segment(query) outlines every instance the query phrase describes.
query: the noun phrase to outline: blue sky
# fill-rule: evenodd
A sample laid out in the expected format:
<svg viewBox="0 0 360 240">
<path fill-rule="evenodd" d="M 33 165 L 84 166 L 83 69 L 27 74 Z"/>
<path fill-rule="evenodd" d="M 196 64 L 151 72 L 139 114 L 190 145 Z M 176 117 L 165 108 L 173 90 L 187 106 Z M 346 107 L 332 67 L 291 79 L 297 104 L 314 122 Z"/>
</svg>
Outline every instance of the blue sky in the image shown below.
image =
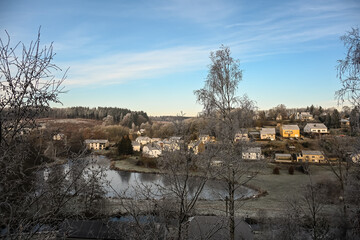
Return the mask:
<svg viewBox="0 0 360 240">
<path fill-rule="evenodd" d="M 238 95 L 246 94 L 257 103 L 258 109 L 268 109 L 284 103 L 287 107 L 302 107 L 313 104 L 318 106 L 331 107 L 336 106 L 334 92 L 341 87 L 335 73 L 337 60 L 344 58 L 345 50 L 339 38 L 353 27 L 360 27 L 360 0 L 296 0 L 272 1 L 260 0 L 244 1 L 196 0 L 108 1 L 74 1 L 0 0 L 0 36 L 4 38 L 4 30 L 8 31 L 14 42 L 21 41 L 27 44 L 36 37 L 39 26 L 41 26 L 41 40 L 44 45 L 54 42 L 55 57 L 54 62 L 63 69 L 70 67 L 67 80 L 63 83 L 68 93 L 59 96 L 64 106 L 113 106 L 145 111 L 150 115 L 175 115 L 182 111 L 188 116 L 193 116 L 202 110 L 192 91 L 202 88 L 208 71 L 209 53 L 216 50 L 223 44 L 231 48 L 233 57 L 240 60 L 243 71 L 243 80 L 239 86 Z"/>
</svg>

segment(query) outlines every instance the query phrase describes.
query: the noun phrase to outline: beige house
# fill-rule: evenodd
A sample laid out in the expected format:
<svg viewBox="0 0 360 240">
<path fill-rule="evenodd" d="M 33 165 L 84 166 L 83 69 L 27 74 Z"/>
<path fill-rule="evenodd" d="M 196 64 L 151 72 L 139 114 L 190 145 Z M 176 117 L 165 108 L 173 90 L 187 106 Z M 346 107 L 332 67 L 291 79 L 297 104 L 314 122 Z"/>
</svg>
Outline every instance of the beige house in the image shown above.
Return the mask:
<svg viewBox="0 0 360 240">
<path fill-rule="evenodd" d="M 297 155 L 297 161 L 300 162 L 318 163 L 326 163 L 326 160 L 323 152 L 322 151 L 312 150 L 302 150 L 302 152 Z"/>
<path fill-rule="evenodd" d="M 243 129 L 239 131 L 235 134 L 234 141 L 236 142 L 245 141 L 249 141 L 248 131 L 245 129 Z"/>
<path fill-rule="evenodd" d="M 201 134 L 203 135 L 199 135 L 198 139 L 200 139 L 198 140 L 204 143 L 206 143 L 210 141 L 210 137 L 211 136 L 207 135 Z"/>
<path fill-rule="evenodd" d="M 86 141 L 85 139 L 85 144 L 87 148 L 87 149 L 94 150 L 102 150 L 108 147 L 109 145 L 109 141 L 104 139 L 92 140 L 94 139 L 87 139 Z"/>
<path fill-rule="evenodd" d="M 136 142 L 137 141 L 132 141 L 133 152 L 134 151 L 140 152 L 141 147 L 140 143 Z"/>
<path fill-rule="evenodd" d="M 328 133 L 328 130 L 326 126 L 322 123 L 308 123 L 304 128 L 304 132 L 307 133 L 324 133 L 322 134 Z"/>
<path fill-rule="evenodd" d="M 300 112 L 302 113 L 297 113 L 296 118 L 297 120 L 306 121 L 311 120 L 309 121 L 314 120 L 313 115 L 309 112 Z"/>
<path fill-rule="evenodd" d="M 260 131 L 260 138 L 264 140 L 274 140 L 276 139 L 276 135 L 275 128 L 262 128 Z"/>
</svg>

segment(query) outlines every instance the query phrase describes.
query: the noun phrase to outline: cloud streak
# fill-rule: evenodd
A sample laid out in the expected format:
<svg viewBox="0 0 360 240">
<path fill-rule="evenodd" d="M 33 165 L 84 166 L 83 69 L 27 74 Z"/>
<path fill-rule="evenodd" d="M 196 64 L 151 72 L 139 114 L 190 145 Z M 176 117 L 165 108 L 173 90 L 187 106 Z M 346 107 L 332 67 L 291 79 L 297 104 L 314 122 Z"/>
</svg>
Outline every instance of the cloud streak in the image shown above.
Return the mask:
<svg viewBox="0 0 360 240">
<path fill-rule="evenodd" d="M 96 84 L 121 84 L 132 80 L 152 78 L 165 75 L 171 73 L 201 69 L 205 66 L 208 59 L 209 48 L 205 47 L 179 47 L 174 48 L 136 53 L 117 54 L 105 56 L 102 57 L 81 62 L 72 62 L 62 63 L 62 65 L 66 64 L 70 64 L 71 68 L 69 74 L 72 77 L 69 77 L 65 84 L 70 86 Z"/>
</svg>

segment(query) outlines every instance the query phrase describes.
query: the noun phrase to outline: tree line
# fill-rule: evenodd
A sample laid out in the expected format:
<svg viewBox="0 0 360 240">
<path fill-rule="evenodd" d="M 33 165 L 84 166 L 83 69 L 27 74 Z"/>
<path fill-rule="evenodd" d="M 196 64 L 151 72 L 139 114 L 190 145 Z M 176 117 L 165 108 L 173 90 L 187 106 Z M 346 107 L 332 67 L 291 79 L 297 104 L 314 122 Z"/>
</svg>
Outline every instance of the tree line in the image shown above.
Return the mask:
<svg viewBox="0 0 360 240">
<path fill-rule="evenodd" d="M 143 122 L 144 123 L 150 120 L 146 112 L 142 111 L 132 111 L 128 109 L 124 108 L 110 107 L 101 107 L 93 108 L 77 106 L 78 107 L 56 108 L 52 108 L 48 111 L 41 114 L 40 117 L 63 118 L 82 118 L 89 119 L 102 120 L 108 116 L 112 116 L 114 123 L 120 123 L 123 121 L 123 125 L 131 128 L 133 122 L 136 126 L 140 126 Z"/>
</svg>

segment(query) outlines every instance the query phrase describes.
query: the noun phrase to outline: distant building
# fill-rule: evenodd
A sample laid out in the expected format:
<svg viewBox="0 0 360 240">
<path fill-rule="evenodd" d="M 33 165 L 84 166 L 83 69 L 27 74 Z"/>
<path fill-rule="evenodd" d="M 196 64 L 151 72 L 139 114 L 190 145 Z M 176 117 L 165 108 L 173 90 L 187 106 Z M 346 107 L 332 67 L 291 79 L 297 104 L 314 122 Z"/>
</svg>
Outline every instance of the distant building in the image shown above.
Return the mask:
<svg viewBox="0 0 360 240">
<path fill-rule="evenodd" d="M 198 138 L 199 140 L 200 141 L 204 143 L 206 143 L 210 141 L 210 136 L 208 135 L 201 134 L 201 136 L 200 134 Z"/>
<path fill-rule="evenodd" d="M 86 141 L 85 139 L 85 142 L 87 149 L 94 150 L 102 150 L 108 147 L 109 145 L 109 141 L 104 139 L 95 140 L 91 139 L 87 139 Z"/>
<path fill-rule="evenodd" d="M 65 134 L 59 133 L 57 135 L 56 133 L 53 137 L 53 140 L 56 141 L 60 141 L 65 140 L 66 137 Z"/>
<path fill-rule="evenodd" d="M 261 147 L 250 147 L 246 149 L 242 152 L 242 157 L 243 159 L 252 160 L 260 160 L 261 158 Z"/>
<path fill-rule="evenodd" d="M 277 153 L 276 152 L 275 157 L 274 161 L 276 162 L 283 163 L 292 163 L 293 161 L 291 154 Z"/>
<path fill-rule="evenodd" d="M 238 131 L 235 135 L 234 140 L 235 142 L 244 141 L 249 141 L 249 138 L 247 129 L 242 129 Z"/>
<path fill-rule="evenodd" d="M 341 119 L 340 122 L 342 128 L 345 128 L 350 126 L 350 122 L 348 118 L 344 119 Z"/>
<path fill-rule="evenodd" d="M 305 127 L 304 128 L 304 132 L 307 133 L 328 133 L 328 130 L 326 126 L 322 123 L 307 123 Z"/>
<path fill-rule="evenodd" d="M 140 143 L 136 142 L 137 141 L 132 141 L 133 152 L 134 151 L 140 152 L 141 147 Z"/>
<path fill-rule="evenodd" d="M 300 137 L 300 130 L 298 126 L 296 125 L 283 125 L 281 126 L 280 127 L 280 135 L 285 138 L 287 138 L 296 137 L 294 138 Z"/>
<path fill-rule="evenodd" d="M 151 142 L 151 138 L 147 137 L 139 136 L 141 137 L 138 137 L 134 140 L 137 142 L 141 144 L 141 145 L 145 145 Z"/>
<path fill-rule="evenodd" d="M 188 144 L 188 149 L 193 151 L 196 155 L 205 151 L 205 146 L 204 142 L 200 141 L 195 141 Z"/>
<path fill-rule="evenodd" d="M 296 119 L 299 120 L 303 121 L 314 120 L 313 115 L 309 112 L 300 112 L 302 113 L 297 113 L 296 115 Z"/>
<path fill-rule="evenodd" d="M 267 140 L 275 140 L 276 138 L 276 133 L 275 128 L 262 128 L 260 131 L 260 139 Z"/>
<path fill-rule="evenodd" d="M 147 155 L 149 157 L 155 158 L 160 156 L 162 152 L 161 149 L 156 146 L 153 146 L 147 145 L 143 147 L 143 154 Z"/>
<path fill-rule="evenodd" d="M 318 163 L 326 163 L 326 160 L 323 152 L 322 151 L 312 150 L 302 150 L 302 152 L 297 155 L 297 161 L 300 162 Z"/>
</svg>

